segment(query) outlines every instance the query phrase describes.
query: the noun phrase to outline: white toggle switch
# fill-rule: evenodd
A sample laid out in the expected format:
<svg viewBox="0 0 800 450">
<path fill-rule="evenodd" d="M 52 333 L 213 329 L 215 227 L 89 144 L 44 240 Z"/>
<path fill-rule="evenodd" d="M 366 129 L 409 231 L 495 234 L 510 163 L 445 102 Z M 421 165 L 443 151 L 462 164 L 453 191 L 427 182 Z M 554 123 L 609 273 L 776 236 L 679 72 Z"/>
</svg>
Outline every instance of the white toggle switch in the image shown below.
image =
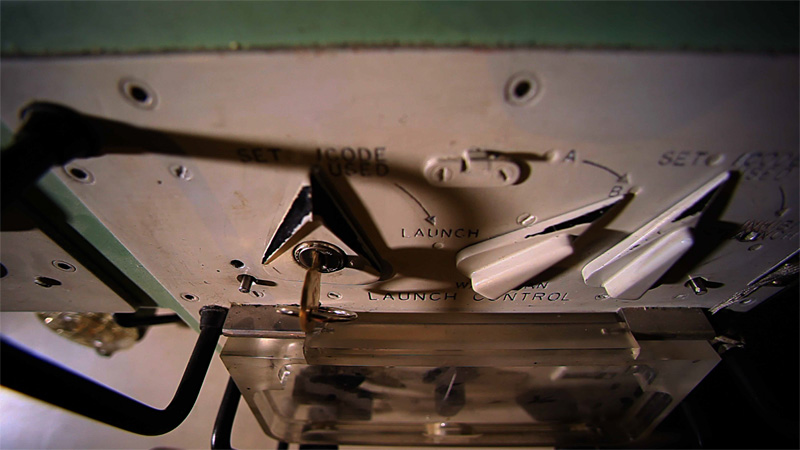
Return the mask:
<svg viewBox="0 0 800 450">
<path fill-rule="evenodd" d="M 728 172 L 717 176 L 697 190 L 690 194 L 585 266 L 581 272 L 586 285 L 604 288 L 610 297 L 622 299 L 634 300 L 639 298 L 659 280 L 691 247 L 694 243 L 691 230 L 698 222 L 705 206 L 713 194 L 729 177 Z"/>
<path fill-rule="evenodd" d="M 610 297 L 622 299 L 636 299 L 640 297 L 671 267 L 684 255 L 694 243 L 689 227 L 681 227 L 638 251 L 630 253 L 624 260 L 619 268 L 611 273 L 602 285 Z"/>
<path fill-rule="evenodd" d="M 459 270 L 471 279 L 473 290 L 487 298 L 496 298 L 544 271 L 559 261 L 572 254 L 574 237 L 584 232 L 592 223 L 623 197 L 619 196 L 607 199 L 519 230 L 498 236 L 462 249 L 456 256 L 456 265 Z"/>
</svg>

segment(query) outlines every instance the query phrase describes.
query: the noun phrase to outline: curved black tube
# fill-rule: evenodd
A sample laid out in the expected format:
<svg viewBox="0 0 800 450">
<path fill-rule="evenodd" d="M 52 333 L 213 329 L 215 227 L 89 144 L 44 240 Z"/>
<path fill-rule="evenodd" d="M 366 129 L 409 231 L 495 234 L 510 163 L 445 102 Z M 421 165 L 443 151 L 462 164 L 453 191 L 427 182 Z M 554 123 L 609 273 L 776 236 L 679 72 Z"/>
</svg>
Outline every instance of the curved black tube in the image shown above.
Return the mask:
<svg viewBox="0 0 800 450">
<path fill-rule="evenodd" d="M 135 433 L 145 435 L 161 435 L 174 429 L 183 422 L 194 406 L 215 350 L 228 309 L 217 306 L 208 306 L 201 309 L 201 331 L 180 383 L 170 404 L 163 410 L 156 409 L 128 397 L 83 376 L 45 360 L 3 339 L 0 353 L 2 360 L 0 367 L 0 384 L 27 395 L 92 419 Z"/>
<path fill-rule="evenodd" d="M 211 449 L 218 450 L 216 449 L 232 450 L 231 443 L 231 436 L 234 421 L 241 395 L 239 390 L 233 379 L 230 377 L 215 421 L 211 439 Z"/>
<path fill-rule="evenodd" d="M 183 321 L 178 314 L 155 315 L 147 316 L 140 316 L 135 313 L 115 313 L 113 316 L 115 322 L 120 326 L 130 328 L 143 327 L 147 327 L 155 325 L 174 323 L 179 323 Z"/>
</svg>

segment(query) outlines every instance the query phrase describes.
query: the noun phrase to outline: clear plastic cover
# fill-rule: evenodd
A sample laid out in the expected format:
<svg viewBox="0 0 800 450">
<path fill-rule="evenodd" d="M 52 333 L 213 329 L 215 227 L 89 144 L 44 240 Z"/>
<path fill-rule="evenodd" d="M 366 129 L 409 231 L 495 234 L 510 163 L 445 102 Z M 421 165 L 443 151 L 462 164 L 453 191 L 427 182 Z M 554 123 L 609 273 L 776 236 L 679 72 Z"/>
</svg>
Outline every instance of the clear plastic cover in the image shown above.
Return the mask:
<svg viewBox="0 0 800 450">
<path fill-rule="evenodd" d="M 313 443 L 422 445 L 429 444 L 470 445 L 561 445 L 622 444 L 644 436 L 714 367 L 719 357 L 705 340 L 635 340 L 624 322 L 610 321 L 615 315 L 574 316 L 486 317 L 455 317 L 445 320 L 426 315 L 416 325 L 411 314 L 364 314 L 356 322 L 324 326 L 305 338 L 228 338 L 222 357 L 266 432 L 283 441 Z M 524 359 L 513 355 L 522 352 Z"/>
</svg>

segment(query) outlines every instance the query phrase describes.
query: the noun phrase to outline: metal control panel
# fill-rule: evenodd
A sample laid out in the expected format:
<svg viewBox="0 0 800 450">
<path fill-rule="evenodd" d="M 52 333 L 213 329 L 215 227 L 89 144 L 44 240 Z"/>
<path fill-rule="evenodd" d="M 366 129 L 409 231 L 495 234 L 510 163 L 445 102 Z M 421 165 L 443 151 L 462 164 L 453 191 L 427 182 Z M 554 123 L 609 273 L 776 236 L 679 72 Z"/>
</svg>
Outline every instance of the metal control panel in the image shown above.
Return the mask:
<svg viewBox="0 0 800 450">
<path fill-rule="evenodd" d="M 344 50 L 59 58 L 6 60 L 2 68 L 2 120 L 14 130 L 21 109 L 35 100 L 62 104 L 101 122 L 108 135 L 100 156 L 75 160 L 45 177 L 45 191 L 77 199 L 167 293 L 195 317 L 203 304 L 298 304 L 305 269 L 297 258 L 298 244 L 324 241 L 340 251 L 343 266 L 321 275 L 321 305 L 359 312 L 612 312 L 631 307 L 751 308 L 779 290 L 777 271 L 796 272 L 798 241 L 798 69 L 794 56 L 652 52 L 537 50 L 410 50 Z M 57 311 L 59 289 L 20 281 L 15 291 L 27 289 L 51 299 Z M 11 275 L 16 269 L 5 248 L 13 249 L 14 232 L 4 233 L 4 264 Z M 37 261 L 50 275 L 55 256 Z M 325 182 L 314 182 L 313 168 Z"/>
</svg>

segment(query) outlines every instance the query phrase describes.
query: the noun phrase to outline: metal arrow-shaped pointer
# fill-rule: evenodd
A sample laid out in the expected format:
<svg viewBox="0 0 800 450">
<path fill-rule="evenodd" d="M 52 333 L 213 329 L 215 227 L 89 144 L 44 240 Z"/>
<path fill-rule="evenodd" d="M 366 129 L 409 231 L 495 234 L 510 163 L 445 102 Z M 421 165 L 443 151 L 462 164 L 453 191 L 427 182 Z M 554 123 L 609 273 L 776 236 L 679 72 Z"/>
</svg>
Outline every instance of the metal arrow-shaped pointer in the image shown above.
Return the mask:
<svg viewBox="0 0 800 450">
<path fill-rule="evenodd" d="M 369 239 L 342 195 L 323 171 L 316 167 L 311 169 L 309 176 L 310 185 L 304 186 L 297 195 L 270 242 L 264 256 L 262 263 L 267 264 L 274 260 L 287 249 L 304 227 L 312 222 L 322 223 L 337 237 L 357 254 L 361 256 L 375 269 L 383 275 L 389 272 L 389 266 L 380 256 L 376 247 Z"/>
<path fill-rule="evenodd" d="M 419 200 L 412 194 L 406 189 L 399 184 L 395 183 L 395 185 L 412 199 L 422 210 L 426 216 L 424 220 L 432 225 L 436 226 L 436 217 L 430 214 L 429 212 Z"/>
</svg>

